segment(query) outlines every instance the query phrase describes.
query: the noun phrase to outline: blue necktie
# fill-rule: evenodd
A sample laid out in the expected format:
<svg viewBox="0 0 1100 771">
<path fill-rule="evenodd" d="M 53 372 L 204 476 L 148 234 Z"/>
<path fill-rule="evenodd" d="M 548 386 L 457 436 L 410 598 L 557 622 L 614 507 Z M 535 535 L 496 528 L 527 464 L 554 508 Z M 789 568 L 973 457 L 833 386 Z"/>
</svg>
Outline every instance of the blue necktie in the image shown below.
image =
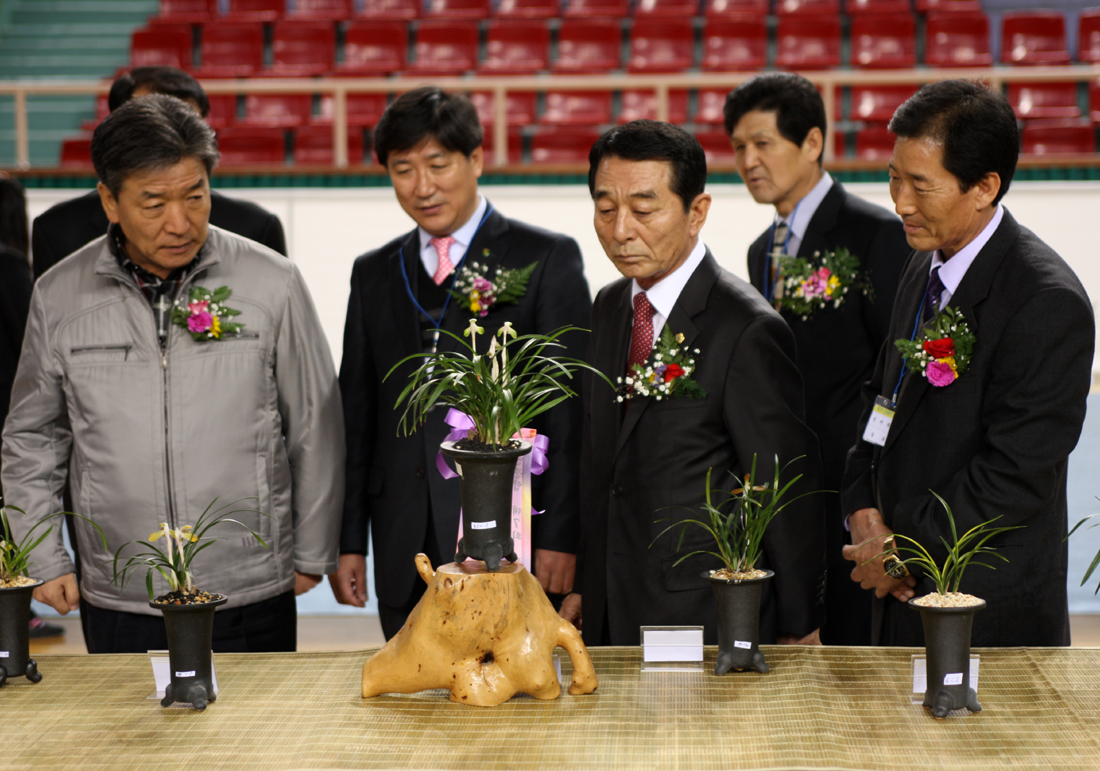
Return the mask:
<svg viewBox="0 0 1100 771">
<path fill-rule="evenodd" d="M 925 295 L 922 317 L 922 323 L 926 323 L 940 310 L 939 305 L 941 297 L 945 287 L 939 276 L 939 271 L 941 266 L 936 266 L 930 273 Z"/>
</svg>

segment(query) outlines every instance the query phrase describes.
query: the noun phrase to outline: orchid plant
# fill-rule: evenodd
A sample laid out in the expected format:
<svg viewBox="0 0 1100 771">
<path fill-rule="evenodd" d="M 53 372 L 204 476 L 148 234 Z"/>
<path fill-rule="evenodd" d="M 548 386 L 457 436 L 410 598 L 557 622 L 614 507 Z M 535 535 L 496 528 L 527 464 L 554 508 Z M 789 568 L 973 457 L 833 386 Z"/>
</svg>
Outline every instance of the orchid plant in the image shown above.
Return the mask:
<svg viewBox="0 0 1100 771">
<path fill-rule="evenodd" d="M 116 551 L 112 563 L 114 576 L 112 580 L 122 591 L 133 570 L 146 566 L 146 586 L 150 600 L 154 599 L 154 574 L 159 573 L 165 580 L 172 591 L 190 595 L 197 593 L 191 566 L 194 556 L 222 538 L 206 537 L 207 532 L 213 528 L 226 523 L 236 524 L 248 531 L 265 549 L 269 547 L 259 535 L 238 520 L 230 518 L 232 514 L 250 512 L 269 517 L 266 513 L 253 509 L 238 509 L 225 511 L 245 498 L 211 511 L 219 499 L 215 498 L 194 524 L 173 528 L 162 522 L 160 528 L 149 536 L 147 541 L 136 540 L 125 543 Z M 135 543 L 141 547 L 141 551 L 128 557 L 120 566 L 122 549 Z M 165 539 L 163 549 L 154 544 L 161 539 Z"/>
<path fill-rule="evenodd" d="M 483 352 L 478 351 L 477 337 L 486 333 L 474 317 L 461 337 L 442 331 L 459 342 L 463 350 L 412 355 L 401 360 L 386 374 L 387 378 L 409 360 L 422 360 L 398 398 L 395 408 L 405 404 L 400 427 L 406 436 L 423 424 L 429 412 L 439 403 L 447 404 L 467 414 L 475 426 L 470 437 L 498 450 L 506 448 L 514 435 L 534 418 L 577 394 L 567 383 L 579 369 L 590 371 L 610 384 L 608 378 L 587 363 L 574 358 L 547 355 L 549 350 L 566 348 L 561 339 L 565 334 L 579 330 L 575 327 L 562 327 L 548 334 L 519 335 L 508 321 L 492 336 Z"/>
<path fill-rule="evenodd" d="M 1082 579 L 1080 585 L 1083 586 L 1092 576 L 1100 564 L 1100 551 L 1098 551 L 1091 562 Z M 1066 535 L 1067 540 L 1071 536 L 1084 524 L 1088 521 L 1100 516 L 1100 514 L 1094 514 L 1080 520 Z M 1100 525 L 1100 522 L 1096 522 L 1088 526 L 1087 530 Z M 1100 594 L 1100 585 L 1099 583 L 1096 592 Z"/>
<path fill-rule="evenodd" d="M 34 523 L 23 539 L 17 542 L 9 525 L 9 509 L 25 516 L 24 510 L 14 506 L 0 507 L 0 587 L 8 587 L 26 584 L 19 579 L 29 577 L 30 553 L 53 531 L 54 523 L 34 539 L 35 530 L 55 518 L 70 514 L 85 520 L 93 526 L 103 539 L 105 550 L 107 545 L 105 536 L 100 528 L 88 518 L 69 512 L 58 512 L 44 516 Z"/>
</svg>

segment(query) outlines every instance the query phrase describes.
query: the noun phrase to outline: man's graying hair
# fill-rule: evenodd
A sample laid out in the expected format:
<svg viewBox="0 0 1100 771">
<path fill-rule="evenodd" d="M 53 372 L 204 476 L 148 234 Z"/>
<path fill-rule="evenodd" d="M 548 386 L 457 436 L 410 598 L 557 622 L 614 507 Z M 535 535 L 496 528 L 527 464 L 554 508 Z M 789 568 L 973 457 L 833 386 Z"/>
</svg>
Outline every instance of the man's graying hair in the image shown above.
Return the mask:
<svg viewBox="0 0 1100 771">
<path fill-rule="evenodd" d="M 219 161 L 219 152 L 213 130 L 188 104 L 172 96 L 154 94 L 130 100 L 109 114 L 95 129 L 91 144 L 92 161 L 98 178 L 117 200 L 126 178 L 134 174 L 166 169 L 188 158 L 199 159 L 210 175 Z"/>
</svg>

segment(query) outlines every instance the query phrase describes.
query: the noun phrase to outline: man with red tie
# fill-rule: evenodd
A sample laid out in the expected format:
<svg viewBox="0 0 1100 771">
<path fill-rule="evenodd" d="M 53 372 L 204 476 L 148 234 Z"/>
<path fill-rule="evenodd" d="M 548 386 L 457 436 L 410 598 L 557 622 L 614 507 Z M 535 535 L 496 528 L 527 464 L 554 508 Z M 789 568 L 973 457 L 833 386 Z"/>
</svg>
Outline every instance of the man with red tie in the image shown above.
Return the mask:
<svg viewBox="0 0 1100 771">
<path fill-rule="evenodd" d="M 426 86 L 399 96 L 387 109 L 373 133 L 378 161 L 387 168 L 400 206 L 418 225 L 413 231 L 357 258 L 353 270 L 340 378 L 348 437 L 348 476 L 339 571 L 329 577 L 338 601 L 362 608 L 367 598 L 365 570 L 368 525 L 374 546 L 375 582 L 383 631 L 388 639 L 398 632 L 425 588 L 414 566 L 414 555 L 424 551 L 435 565 L 454 560 L 460 507 L 458 479 L 444 479 L 436 470 L 436 455 L 449 430 L 439 409 L 411 436 L 397 436 L 401 411 L 394 408 L 415 364 L 409 362 L 387 379 L 389 370 L 405 357 L 430 350 L 458 350 L 459 343 L 442 332 L 461 334 L 474 314 L 490 336 L 507 321 L 521 334 L 547 333 L 566 325 L 587 328 L 590 299 L 579 248 L 573 239 L 504 217 L 477 189 L 483 165 L 482 130 L 475 108 L 467 98 Z M 534 519 L 534 573 L 550 594 L 572 590 L 578 511 L 577 490 L 580 400 L 565 401 L 535 421 L 534 428 L 549 437 L 548 470 L 533 480 L 533 504 L 544 513 Z M 525 293 L 514 303 L 475 302 L 451 293 L 457 284 L 480 278 L 491 282 L 501 271 L 524 269 L 534 263 Z M 583 353 L 587 335 L 579 331 L 562 337 L 573 357 Z"/>
</svg>

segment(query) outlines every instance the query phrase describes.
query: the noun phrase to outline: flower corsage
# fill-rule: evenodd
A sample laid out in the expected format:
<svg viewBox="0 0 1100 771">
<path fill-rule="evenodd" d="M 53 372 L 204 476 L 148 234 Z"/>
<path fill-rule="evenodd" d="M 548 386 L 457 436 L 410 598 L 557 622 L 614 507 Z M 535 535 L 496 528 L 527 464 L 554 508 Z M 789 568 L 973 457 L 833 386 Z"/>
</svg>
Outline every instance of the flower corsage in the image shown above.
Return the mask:
<svg viewBox="0 0 1100 771">
<path fill-rule="evenodd" d="M 911 340 L 899 339 L 894 343 L 905 358 L 905 364 L 910 372 L 926 377 L 931 385 L 941 387 L 949 385 L 965 372 L 971 360 L 975 339 L 962 313 L 948 305 L 934 317 L 931 324 L 923 330 L 924 335 Z"/>
<path fill-rule="evenodd" d="M 223 304 L 233 293 L 226 285 L 212 291 L 204 287 L 192 286 L 189 292 L 188 298 L 179 300 L 172 311 L 170 319 L 172 323 L 188 331 L 196 342 L 202 342 L 238 332 L 246 325 L 228 320 L 229 318 L 240 315 L 241 311 L 227 307 Z"/>
<path fill-rule="evenodd" d="M 861 269 L 860 260 L 843 246 L 834 251 L 816 252 L 809 258 L 784 255 L 780 258 L 780 273 L 783 291 L 776 298 L 776 309 L 784 309 L 806 320 L 817 310 L 831 305 L 838 309 L 851 291 L 859 292 L 873 300 L 873 287 L 866 274 Z"/>
<path fill-rule="evenodd" d="M 658 401 L 667 398 L 702 399 L 707 395 L 705 391 L 691 376 L 696 367 L 694 355 L 700 354 L 699 349 L 689 349 L 683 345 L 684 334 L 673 334 L 667 323 L 650 357 L 644 364 L 635 364 L 631 375 L 618 378 L 619 387 L 615 401 L 621 402 L 630 395 L 653 397 Z"/>
<path fill-rule="evenodd" d="M 497 269 L 492 279 L 488 278 L 489 267 L 475 261 L 463 267 L 456 278 L 451 294 L 463 303 L 463 307 L 479 316 L 485 316 L 494 305 L 501 303 L 516 303 L 525 295 L 530 277 L 538 263 L 532 263 L 524 268 L 512 269 Z"/>
</svg>

